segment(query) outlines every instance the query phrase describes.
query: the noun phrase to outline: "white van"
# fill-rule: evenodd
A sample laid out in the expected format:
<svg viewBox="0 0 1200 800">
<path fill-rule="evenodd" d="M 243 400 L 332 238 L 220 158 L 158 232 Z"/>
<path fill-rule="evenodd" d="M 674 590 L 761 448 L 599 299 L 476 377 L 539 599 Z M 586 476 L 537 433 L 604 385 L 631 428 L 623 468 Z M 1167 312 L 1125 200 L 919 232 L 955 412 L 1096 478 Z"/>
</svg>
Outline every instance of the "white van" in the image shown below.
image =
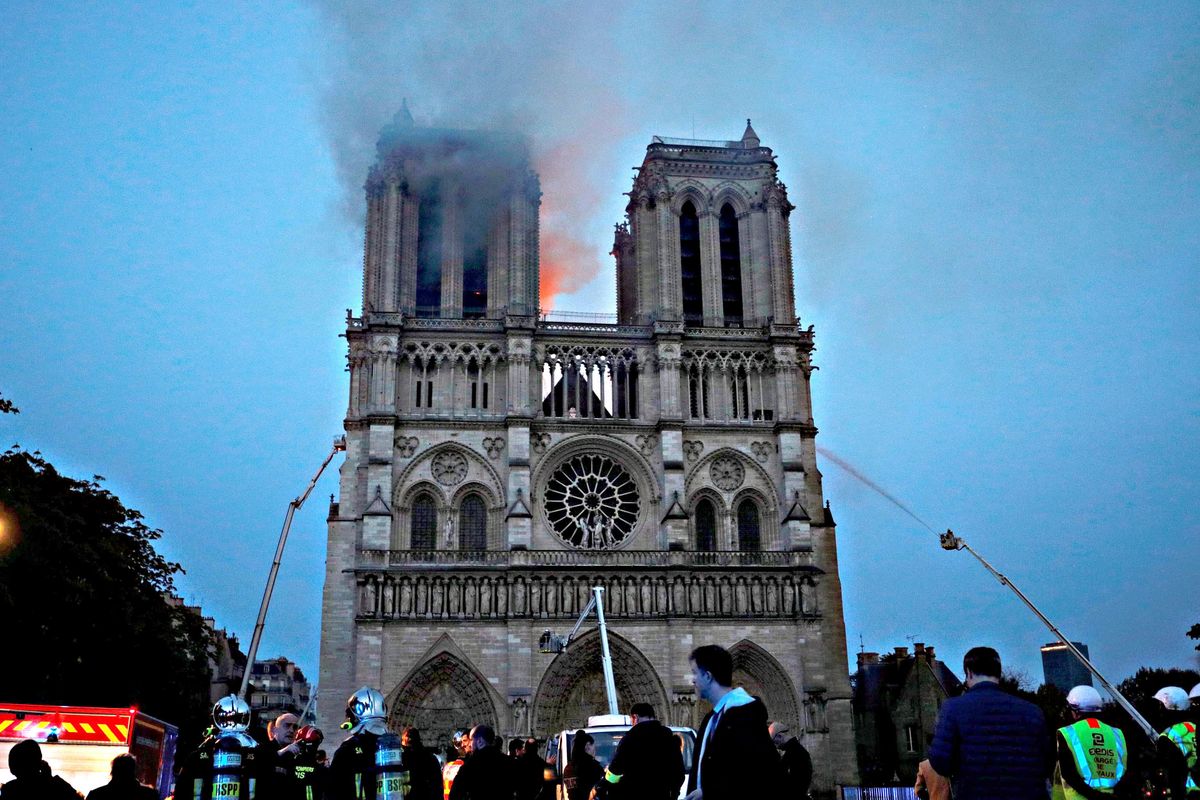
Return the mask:
<svg viewBox="0 0 1200 800">
<path fill-rule="evenodd" d="M 604 769 L 610 764 L 619 743 L 632 726 L 631 717 L 624 715 L 599 715 L 589 717 L 588 722 L 582 729 L 595 739 L 595 757 Z M 567 800 L 562 784 L 562 776 L 569 759 L 577 728 L 561 731 L 547 740 L 544 757 L 552 766 L 556 783 L 556 797 L 560 800 Z M 696 734 L 692 729 L 684 727 L 669 727 L 680 741 L 683 758 L 685 778 L 680 788 L 679 799 L 685 797 L 687 790 L 687 776 L 691 771 L 696 740 Z"/>
</svg>

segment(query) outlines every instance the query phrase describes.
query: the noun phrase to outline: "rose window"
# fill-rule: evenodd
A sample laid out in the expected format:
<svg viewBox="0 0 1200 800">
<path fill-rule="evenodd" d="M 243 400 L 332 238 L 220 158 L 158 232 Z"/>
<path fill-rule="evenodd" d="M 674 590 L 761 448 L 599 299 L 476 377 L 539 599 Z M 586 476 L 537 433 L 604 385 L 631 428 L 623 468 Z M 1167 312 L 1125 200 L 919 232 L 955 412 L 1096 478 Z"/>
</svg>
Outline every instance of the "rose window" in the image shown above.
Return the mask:
<svg viewBox="0 0 1200 800">
<path fill-rule="evenodd" d="M 453 451 L 443 451 L 435 456 L 431 465 L 431 471 L 434 477 L 443 485 L 450 486 L 458 484 L 467 476 L 468 466 L 466 459 L 461 453 Z"/>
<path fill-rule="evenodd" d="M 554 533 L 567 544 L 584 549 L 609 549 L 618 545 L 633 533 L 638 520 L 640 508 L 637 486 L 627 471 L 610 457 L 597 454 L 582 454 L 569 459 L 557 468 L 547 482 L 543 503 L 544 513 Z"/>
<path fill-rule="evenodd" d="M 744 480 L 745 473 L 744 468 L 737 459 L 729 457 L 721 457 L 714 460 L 710 468 L 711 479 L 716 486 L 725 491 L 731 491 L 739 487 Z"/>
</svg>

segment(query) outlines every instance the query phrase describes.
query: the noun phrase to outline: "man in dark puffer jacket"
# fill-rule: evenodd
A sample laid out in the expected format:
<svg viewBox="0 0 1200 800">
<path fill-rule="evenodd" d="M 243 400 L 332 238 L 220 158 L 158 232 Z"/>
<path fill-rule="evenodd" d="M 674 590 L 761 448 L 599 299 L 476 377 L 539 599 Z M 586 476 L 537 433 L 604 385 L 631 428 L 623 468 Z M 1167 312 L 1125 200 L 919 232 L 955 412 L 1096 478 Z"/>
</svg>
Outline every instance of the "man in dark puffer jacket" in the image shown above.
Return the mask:
<svg viewBox="0 0 1200 800">
<path fill-rule="evenodd" d="M 956 800 L 1045 800 L 1048 796 L 1048 779 L 1054 764 L 1053 742 L 1040 708 L 1003 691 L 998 685 L 1001 669 L 1000 657 L 993 648 L 976 647 L 964 655 L 964 669 L 968 690 L 963 696 L 948 700 L 941 709 L 929 755 L 930 764 L 938 773 L 951 779 Z"/>
</svg>

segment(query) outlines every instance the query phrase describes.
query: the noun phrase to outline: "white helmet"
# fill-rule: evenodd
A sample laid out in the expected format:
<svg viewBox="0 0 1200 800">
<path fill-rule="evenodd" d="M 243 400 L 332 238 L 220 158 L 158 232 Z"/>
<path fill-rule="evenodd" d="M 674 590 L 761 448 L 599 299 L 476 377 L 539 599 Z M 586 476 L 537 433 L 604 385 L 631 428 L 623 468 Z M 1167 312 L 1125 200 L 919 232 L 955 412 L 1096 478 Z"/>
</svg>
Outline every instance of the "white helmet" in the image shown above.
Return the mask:
<svg viewBox="0 0 1200 800">
<path fill-rule="evenodd" d="M 1192 702 L 1195 703 L 1200 702 L 1200 683 L 1197 683 L 1191 690 L 1188 695 Z"/>
<path fill-rule="evenodd" d="M 1094 687 L 1087 685 L 1080 685 L 1071 689 L 1067 696 L 1067 703 L 1074 710 L 1078 712 L 1099 712 L 1102 708 L 1102 697 Z"/>
<path fill-rule="evenodd" d="M 224 733 L 237 733 L 244 732 L 248 729 L 251 719 L 251 710 L 247 702 L 233 693 L 220 699 L 213 707 L 212 714 L 214 723 L 218 730 Z"/>
<path fill-rule="evenodd" d="M 1168 686 L 1161 689 L 1154 695 L 1154 699 L 1158 700 L 1167 710 L 1176 711 L 1181 711 L 1189 709 L 1189 700 L 1188 695 L 1182 688 L 1174 686 Z"/>
</svg>

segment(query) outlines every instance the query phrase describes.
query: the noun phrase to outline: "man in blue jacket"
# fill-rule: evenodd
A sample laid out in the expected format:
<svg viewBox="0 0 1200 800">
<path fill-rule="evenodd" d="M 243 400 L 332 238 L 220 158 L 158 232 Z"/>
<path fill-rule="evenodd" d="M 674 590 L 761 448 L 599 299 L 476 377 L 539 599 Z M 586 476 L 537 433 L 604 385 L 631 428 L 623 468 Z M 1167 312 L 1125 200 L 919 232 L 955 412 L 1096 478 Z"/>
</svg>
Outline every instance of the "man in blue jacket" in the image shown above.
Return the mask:
<svg viewBox="0 0 1200 800">
<path fill-rule="evenodd" d="M 977 647 L 966 652 L 963 665 L 968 689 L 964 695 L 948 700 L 941 709 L 928 760 L 936 772 L 951 779 L 956 800 L 1045 800 L 1048 796 L 1048 779 L 1054 764 L 1053 742 L 1040 708 L 1002 690 L 999 685 L 1002 661 L 993 648 Z"/>
</svg>

